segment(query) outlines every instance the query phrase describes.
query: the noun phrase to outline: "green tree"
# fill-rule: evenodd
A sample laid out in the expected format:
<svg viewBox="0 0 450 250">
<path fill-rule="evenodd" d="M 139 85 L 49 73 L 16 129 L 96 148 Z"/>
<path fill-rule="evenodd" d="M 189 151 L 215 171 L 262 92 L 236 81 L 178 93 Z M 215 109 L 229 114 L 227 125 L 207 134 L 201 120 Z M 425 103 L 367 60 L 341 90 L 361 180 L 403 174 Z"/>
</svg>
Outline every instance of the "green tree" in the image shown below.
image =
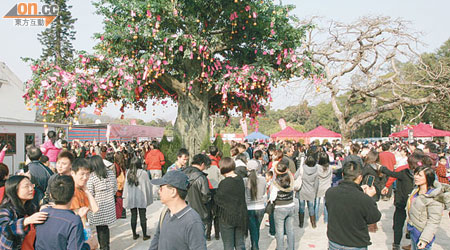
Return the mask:
<svg viewBox="0 0 450 250">
<path fill-rule="evenodd" d="M 38 35 L 38 39 L 43 47 L 41 56 L 41 60 L 53 63 L 58 66 L 64 69 L 72 63 L 74 54 L 74 50 L 72 41 L 74 41 L 76 32 L 74 26 L 77 19 L 72 17 L 70 10 L 73 6 L 68 5 L 66 0 L 44 0 L 44 4 L 56 4 L 60 8 L 57 16 L 50 26 Z"/>
<path fill-rule="evenodd" d="M 439 94 L 444 97 L 442 101 L 435 103 L 431 103 L 426 107 L 426 111 L 422 113 L 423 107 L 416 107 L 412 112 L 411 119 L 420 114 L 420 120 L 424 122 L 430 122 L 434 124 L 434 126 L 441 129 L 450 130 L 450 116 L 448 112 L 450 109 L 450 104 L 449 91 L 448 87 L 450 82 L 450 38 L 434 53 L 425 53 L 421 56 L 427 68 L 423 68 L 414 74 L 416 79 L 421 79 L 425 78 L 428 82 L 437 81 L 443 86 L 447 86 L 447 91 L 441 91 Z"/>
<path fill-rule="evenodd" d="M 44 107 L 44 115 L 66 118 L 76 116 L 81 108 L 95 104 L 99 113 L 108 101 L 122 101 L 122 111 L 126 105 L 144 110 L 147 99 L 154 99 L 163 102 L 167 97 L 178 103 L 178 113 L 174 129 L 191 153 L 197 153 L 208 130 L 210 115 L 215 114 L 227 117 L 234 111 L 252 119 L 265 112 L 263 103 L 271 99 L 272 87 L 293 77 L 316 77 L 321 73 L 310 61 L 306 55 L 298 55 L 307 31 L 312 25 L 294 25 L 298 19 L 289 13 L 295 6 L 276 4 L 271 1 L 242 0 L 238 1 L 222 0 L 205 1 L 201 0 L 152 0 L 148 1 L 128 0 L 101 0 L 95 3 L 98 14 L 104 16 L 104 31 L 97 35 L 96 55 L 82 54 L 71 70 L 61 72 L 47 64 L 35 63 L 32 79 L 27 82 L 26 102 L 36 102 Z M 51 79 L 56 71 L 59 75 L 55 82 Z"/>
<path fill-rule="evenodd" d="M 335 117 L 331 103 L 322 102 L 317 105 L 312 107 L 311 108 L 311 114 L 309 118 L 306 122 L 304 126 L 306 131 L 309 131 L 315 128 L 320 125 L 326 127 L 326 128 L 336 132 L 340 132 L 336 117 Z"/>
<path fill-rule="evenodd" d="M 204 137 L 202 144 L 200 148 L 200 151 L 203 151 L 208 152 L 209 146 L 214 145 L 211 142 L 210 137 L 209 139 L 209 134 L 205 136 Z"/>
<path fill-rule="evenodd" d="M 216 137 L 213 143 L 218 149 L 218 150 L 223 152 L 224 143 L 220 135 L 216 136 Z"/>
<path fill-rule="evenodd" d="M 229 157 L 231 156 L 230 152 L 231 148 L 231 145 L 228 143 L 224 143 L 223 150 L 222 149 L 223 157 Z"/>
</svg>

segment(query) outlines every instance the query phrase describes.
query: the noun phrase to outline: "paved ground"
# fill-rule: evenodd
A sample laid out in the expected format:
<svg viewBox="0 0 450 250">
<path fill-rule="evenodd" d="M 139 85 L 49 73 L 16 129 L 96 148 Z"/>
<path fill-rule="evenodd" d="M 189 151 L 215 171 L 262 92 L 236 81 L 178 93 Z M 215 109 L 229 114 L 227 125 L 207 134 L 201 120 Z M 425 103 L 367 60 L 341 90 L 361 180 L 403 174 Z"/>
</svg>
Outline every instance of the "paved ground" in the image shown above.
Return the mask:
<svg viewBox="0 0 450 250">
<path fill-rule="evenodd" d="M 126 219 L 121 219 L 111 227 L 111 249 L 116 250 L 144 250 L 148 249 L 151 239 L 147 241 L 143 241 L 139 223 L 138 224 L 138 232 L 141 236 L 138 240 L 133 240 L 130 227 L 129 212 Z M 296 249 L 313 249 L 326 250 L 328 241 L 326 235 L 326 224 L 319 220 L 316 230 L 311 228 L 308 221 L 303 229 L 298 227 L 298 220 L 296 217 L 295 224 Z M 371 233 L 371 239 L 373 244 L 368 248 L 374 250 L 390 250 L 393 239 L 392 223 L 393 209 L 392 201 L 380 201 L 378 205 L 383 215 L 381 220 L 378 224 L 379 230 L 377 233 Z M 436 241 L 433 246 L 433 250 L 450 250 L 450 220 L 448 215 L 448 211 L 444 211 L 443 218 L 439 229 L 437 233 Z M 147 214 L 148 224 L 151 236 L 154 233 L 162 207 L 161 202 L 157 201 L 147 208 Z M 261 231 L 260 247 L 262 250 L 267 249 L 273 250 L 276 246 L 276 241 L 268 236 L 268 227 L 264 227 Z M 209 249 L 223 249 L 221 240 L 213 240 L 206 243 Z M 409 240 L 403 239 L 402 245 L 409 244 Z M 247 242 L 247 249 L 249 249 L 250 242 L 248 237 Z"/>
</svg>

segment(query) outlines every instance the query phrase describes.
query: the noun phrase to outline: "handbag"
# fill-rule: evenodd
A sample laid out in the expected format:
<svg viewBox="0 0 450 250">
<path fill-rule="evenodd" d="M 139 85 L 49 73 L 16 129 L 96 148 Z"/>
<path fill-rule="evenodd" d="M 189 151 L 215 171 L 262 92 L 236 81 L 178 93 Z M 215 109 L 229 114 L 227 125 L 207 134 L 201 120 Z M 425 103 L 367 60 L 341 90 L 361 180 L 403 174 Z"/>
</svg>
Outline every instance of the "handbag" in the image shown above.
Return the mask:
<svg viewBox="0 0 450 250">
<path fill-rule="evenodd" d="M 116 215 L 116 219 L 120 219 L 122 217 L 123 209 L 124 209 L 123 206 L 123 198 L 121 197 L 116 196 L 115 199 L 115 205 Z"/>
<path fill-rule="evenodd" d="M 294 191 L 299 191 L 301 188 L 302 184 L 303 168 L 303 163 L 302 163 L 297 170 L 295 174 L 296 179 L 294 181 Z"/>
<path fill-rule="evenodd" d="M 123 190 L 125 182 L 125 176 L 123 172 L 123 170 L 121 170 L 121 172 L 117 178 L 116 177 L 118 186 L 117 190 L 119 191 Z"/>
<path fill-rule="evenodd" d="M 30 229 L 26 235 L 23 241 L 21 246 L 21 250 L 35 250 L 34 245 L 36 237 L 36 232 L 35 227 L 32 223 L 30 226 L 29 224 Z"/>
<path fill-rule="evenodd" d="M 271 215 L 274 211 L 275 206 L 274 202 L 269 201 L 266 206 L 265 209 L 265 213 L 268 213 L 266 214 Z"/>
</svg>

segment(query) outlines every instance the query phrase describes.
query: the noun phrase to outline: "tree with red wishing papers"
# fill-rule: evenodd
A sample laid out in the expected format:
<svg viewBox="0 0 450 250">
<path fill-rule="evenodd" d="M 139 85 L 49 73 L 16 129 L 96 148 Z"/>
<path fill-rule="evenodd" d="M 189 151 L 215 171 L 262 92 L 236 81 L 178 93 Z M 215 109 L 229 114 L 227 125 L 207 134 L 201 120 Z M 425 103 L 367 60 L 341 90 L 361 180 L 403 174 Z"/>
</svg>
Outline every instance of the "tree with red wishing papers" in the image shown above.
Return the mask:
<svg viewBox="0 0 450 250">
<path fill-rule="evenodd" d="M 300 50 L 307 30 L 313 28 L 309 25 L 295 25 L 297 18 L 288 14 L 295 6 L 275 5 L 272 1 L 236 0 L 201 0 L 154 0 L 148 1 L 126 0 L 100 0 L 96 5 L 97 13 L 104 16 L 104 32 L 95 36 L 99 39 L 95 55 L 81 54 L 70 70 L 63 70 L 47 62 L 34 62 L 32 66 L 33 76 L 26 84 L 27 92 L 24 97 L 29 105 L 41 105 L 47 120 L 76 117 L 82 108 L 95 104 L 99 113 L 107 102 L 122 102 L 121 112 L 128 106 L 145 110 L 147 100 L 151 99 L 165 103 L 168 97 L 178 103 L 178 112 L 175 127 L 182 139 L 183 145 L 196 153 L 208 132 L 209 116 L 213 114 L 229 117 L 231 111 L 239 112 L 245 117 L 255 118 L 265 112 L 263 105 L 271 101 L 271 89 L 278 84 L 295 77 L 321 78 L 320 72 Z"/>
</svg>

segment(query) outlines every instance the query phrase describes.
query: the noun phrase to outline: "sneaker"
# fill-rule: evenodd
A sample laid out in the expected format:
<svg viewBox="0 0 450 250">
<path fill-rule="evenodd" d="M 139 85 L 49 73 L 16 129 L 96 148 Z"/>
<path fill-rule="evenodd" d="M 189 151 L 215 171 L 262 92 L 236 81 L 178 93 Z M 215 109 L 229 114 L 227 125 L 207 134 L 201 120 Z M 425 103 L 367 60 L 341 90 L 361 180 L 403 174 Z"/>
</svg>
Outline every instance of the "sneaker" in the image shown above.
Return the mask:
<svg viewBox="0 0 450 250">
<path fill-rule="evenodd" d="M 144 235 L 143 238 L 144 242 L 145 241 L 151 238 L 152 237 L 148 235 Z"/>
</svg>

